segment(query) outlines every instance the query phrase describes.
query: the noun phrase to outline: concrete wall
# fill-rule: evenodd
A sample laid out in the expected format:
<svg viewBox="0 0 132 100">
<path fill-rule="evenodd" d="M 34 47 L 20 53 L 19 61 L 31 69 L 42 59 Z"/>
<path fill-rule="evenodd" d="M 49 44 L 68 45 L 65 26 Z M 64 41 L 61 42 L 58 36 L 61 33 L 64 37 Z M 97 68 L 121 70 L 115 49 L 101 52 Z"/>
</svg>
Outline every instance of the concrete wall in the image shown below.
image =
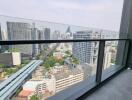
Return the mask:
<svg viewBox="0 0 132 100">
<path fill-rule="evenodd" d="M 12 54 L 10 53 L 3 53 L 1 54 L 0 55 L 0 64 L 3 64 L 7 66 L 12 66 L 13 65 Z"/>
</svg>

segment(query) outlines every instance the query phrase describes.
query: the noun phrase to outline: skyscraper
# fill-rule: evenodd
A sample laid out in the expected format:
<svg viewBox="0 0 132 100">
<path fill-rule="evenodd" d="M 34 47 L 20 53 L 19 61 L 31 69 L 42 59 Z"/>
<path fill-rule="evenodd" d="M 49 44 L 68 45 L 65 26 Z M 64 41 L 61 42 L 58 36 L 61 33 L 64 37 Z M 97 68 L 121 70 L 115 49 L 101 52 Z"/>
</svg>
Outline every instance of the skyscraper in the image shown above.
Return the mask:
<svg viewBox="0 0 132 100">
<path fill-rule="evenodd" d="M 73 39 L 73 36 L 69 25 L 64 35 L 64 39 Z"/>
<path fill-rule="evenodd" d="M 66 31 L 66 33 L 70 33 L 70 37 L 72 37 L 72 33 L 69 25 Z"/>
<path fill-rule="evenodd" d="M 74 56 L 78 59 L 81 64 L 86 63 L 91 64 L 95 64 L 97 61 L 97 54 L 98 56 L 97 52 L 98 50 L 96 48 L 98 44 L 99 43 L 93 42 L 76 42 L 78 43 L 73 43 L 72 51 Z M 73 38 L 74 40 L 77 39 L 81 39 L 83 40 L 96 38 L 98 37 L 98 33 L 97 35 L 95 34 L 91 31 L 79 31 L 73 34 Z"/>
<path fill-rule="evenodd" d="M 30 24 L 26 23 L 18 22 L 7 22 L 8 39 L 11 40 L 31 40 L 32 39 L 31 32 L 31 28 Z M 26 55 L 30 55 L 31 57 L 32 53 L 32 45 L 13 45 L 9 47 L 12 48 L 10 49 L 15 48 L 19 49 L 22 54 Z"/>
<path fill-rule="evenodd" d="M 31 32 L 32 40 L 39 40 L 39 32 L 37 28 L 35 27 L 35 23 L 32 24 Z M 32 56 L 35 57 L 39 52 L 39 44 L 33 44 L 32 47 L 33 47 L 32 50 Z"/>
<path fill-rule="evenodd" d="M 45 40 L 50 40 L 50 28 L 45 28 L 44 30 Z"/>
<path fill-rule="evenodd" d="M 38 34 L 39 36 L 38 35 L 39 40 L 45 40 L 45 30 L 38 30 Z M 38 43 L 40 52 L 47 48 L 48 45 L 46 44 L 39 44 Z"/>
</svg>

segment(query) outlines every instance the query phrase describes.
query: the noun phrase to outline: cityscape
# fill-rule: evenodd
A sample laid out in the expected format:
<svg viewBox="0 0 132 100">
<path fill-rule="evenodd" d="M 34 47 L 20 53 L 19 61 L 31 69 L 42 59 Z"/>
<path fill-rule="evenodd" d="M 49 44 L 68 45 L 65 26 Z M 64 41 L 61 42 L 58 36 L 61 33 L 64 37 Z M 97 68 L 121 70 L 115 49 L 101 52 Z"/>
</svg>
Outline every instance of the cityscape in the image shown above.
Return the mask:
<svg viewBox="0 0 132 100">
<path fill-rule="evenodd" d="M 30 65 L 35 65 L 34 69 L 31 68 L 31 73 L 28 73 L 27 77 L 22 82 L 21 86 L 15 91 L 10 98 L 12 100 L 35 100 L 43 100 L 48 98 L 76 84 L 85 80 L 89 79 L 96 74 L 96 70 L 98 57 L 99 43 L 98 41 L 94 41 L 90 42 L 84 42 L 62 43 L 33 44 L 13 45 L 1 45 L 0 48 L 0 85 L 6 80 L 25 68 L 26 72 L 26 67 Z M 4 41 L 21 40 L 69 40 L 67 39 L 73 40 L 80 39 L 84 40 L 89 39 L 118 39 L 119 37 L 118 32 L 89 28 L 77 26 L 45 22 L 40 22 L 29 20 L 10 18 L 5 18 L 4 21 L 0 21 L 0 40 Z M 116 64 L 116 58 L 118 42 L 116 41 L 107 41 L 105 44 L 105 48 L 103 66 L 104 70 Z M 36 60 L 39 63 L 35 63 Z"/>
</svg>

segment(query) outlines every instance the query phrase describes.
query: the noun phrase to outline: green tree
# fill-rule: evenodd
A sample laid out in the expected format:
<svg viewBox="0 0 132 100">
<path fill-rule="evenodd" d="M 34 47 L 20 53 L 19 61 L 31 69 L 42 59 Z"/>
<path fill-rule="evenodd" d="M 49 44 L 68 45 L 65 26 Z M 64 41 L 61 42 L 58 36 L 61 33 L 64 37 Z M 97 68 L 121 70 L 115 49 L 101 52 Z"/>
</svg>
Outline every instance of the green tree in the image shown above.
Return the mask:
<svg viewBox="0 0 132 100">
<path fill-rule="evenodd" d="M 3 72 L 4 71 L 5 65 L 4 64 L 0 64 L 0 72 Z"/>
<path fill-rule="evenodd" d="M 56 62 L 60 64 L 60 65 L 64 65 L 64 59 L 61 59 Z"/>
<path fill-rule="evenodd" d="M 36 96 L 38 95 L 34 95 L 30 97 L 30 100 L 38 100 L 40 99 Z"/>
<path fill-rule="evenodd" d="M 21 51 L 17 48 L 13 48 L 8 50 L 10 51 L 8 52 L 19 52 Z"/>
<path fill-rule="evenodd" d="M 27 64 L 31 61 L 27 59 L 23 59 L 22 62 L 22 64 Z"/>
<path fill-rule="evenodd" d="M 44 65 L 43 65 L 48 71 L 50 69 L 50 65 L 48 61 L 45 61 Z"/>
<path fill-rule="evenodd" d="M 64 52 L 68 55 L 70 55 L 72 54 L 68 51 Z"/>
<path fill-rule="evenodd" d="M 6 66 L 4 64 L 0 64 L 0 68 L 4 68 Z"/>
<path fill-rule="evenodd" d="M 79 63 L 78 59 L 73 56 L 72 57 L 72 62 L 75 64 L 79 64 Z"/>
<path fill-rule="evenodd" d="M 56 62 L 54 57 L 52 56 L 48 57 L 44 62 L 44 66 L 48 71 L 49 69 L 49 68 L 54 66 Z"/>
<path fill-rule="evenodd" d="M 5 68 L 6 75 L 10 75 L 16 72 L 17 70 L 16 69 L 8 68 L 6 70 Z"/>
</svg>

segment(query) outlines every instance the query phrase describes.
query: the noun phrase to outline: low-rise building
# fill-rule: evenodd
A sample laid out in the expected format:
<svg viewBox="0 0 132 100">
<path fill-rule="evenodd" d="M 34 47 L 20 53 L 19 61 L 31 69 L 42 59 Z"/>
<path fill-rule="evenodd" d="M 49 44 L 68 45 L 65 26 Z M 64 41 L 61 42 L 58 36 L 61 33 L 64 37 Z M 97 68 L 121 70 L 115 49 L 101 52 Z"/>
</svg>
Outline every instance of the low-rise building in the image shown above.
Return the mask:
<svg viewBox="0 0 132 100">
<path fill-rule="evenodd" d="M 83 81 L 84 75 L 83 70 L 78 68 L 69 69 L 69 67 L 67 66 L 61 66 L 59 67 L 60 66 L 56 67 L 53 69 L 52 70 L 51 74 L 53 75 L 52 79 L 55 80 L 55 85 L 54 83 L 55 87 L 55 92 L 58 92 L 63 90 L 67 88 L 72 85 L 77 83 Z"/>
<path fill-rule="evenodd" d="M 54 75 L 56 80 L 56 92 L 62 91 L 63 90 L 67 88 L 72 85 L 77 83 L 83 81 L 83 72 L 82 71 L 78 69 L 74 69 L 73 71 L 65 72 L 64 72 L 57 74 Z"/>
<path fill-rule="evenodd" d="M 0 56 L 0 63 L 5 65 L 6 66 L 20 65 L 21 63 L 21 56 L 20 52 L 11 52 L 13 53 L 7 52 L 9 53 L 1 53 Z"/>
<path fill-rule="evenodd" d="M 46 83 L 43 81 L 27 81 L 23 86 L 23 90 L 28 91 L 32 91 L 36 94 L 44 94 L 46 89 Z"/>
<path fill-rule="evenodd" d="M 29 96 L 32 96 L 34 94 L 33 91 L 26 90 L 22 90 L 18 95 L 16 100 L 29 100 L 27 99 L 31 97 Z"/>
</svg>

